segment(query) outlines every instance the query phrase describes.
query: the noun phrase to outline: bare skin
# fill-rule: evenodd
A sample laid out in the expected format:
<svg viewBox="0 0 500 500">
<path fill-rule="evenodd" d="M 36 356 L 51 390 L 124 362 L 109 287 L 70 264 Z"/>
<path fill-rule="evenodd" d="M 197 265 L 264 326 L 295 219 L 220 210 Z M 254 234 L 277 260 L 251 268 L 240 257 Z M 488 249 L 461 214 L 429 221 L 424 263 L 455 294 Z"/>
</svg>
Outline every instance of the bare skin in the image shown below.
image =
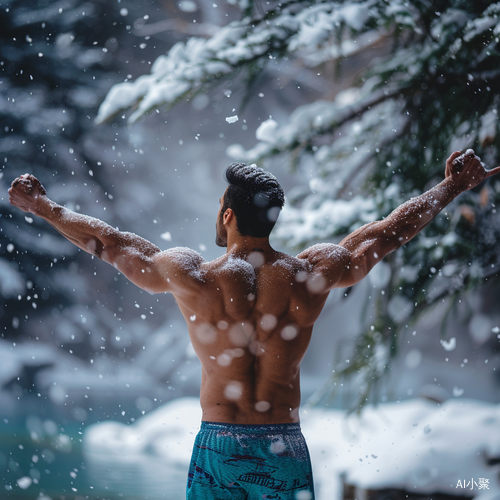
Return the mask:
<svg viewBox="0 0 500 500">
<path fill-rule="evenodd" d="M 300 364 L 309 344 L 313 327 L 332 288 L 351 286 L 363 279 L 378 261 L 410 240 L 460 193 L 476 186 L 486 178 L 500 172 L 500 166 L 487 172 L 476 155 L 454 152 L 446 162 L 445 179 L 434 188 L 400 206 L 385 219 L 365 225 L 346 237 L 338 244 L 317 244 L 294 257 L 274 250 L 267 239 L 242 236 L 238 231 L 234 212 L 229 208 L 221 215 L 222 203 L 217 216 L 217 243 L 228 248 L 226 254 L 208 263 L 196 252 L 187 248 L 173 248 L 163 252 L 154 244 L 134 234 L 118 231 L 100 220 L 75 213 L 51 201 L 42 185 L 34 176 L 26 174 L 14 180 L 9 191 L 9 202 L 23 211 L 32 213 L 44 219 L 70 241 L 83 250 L 113 265 L 139 287 L 153 293 L 172 292 L 187 323 L 192 344 L 202 364 L 201 398 L 202 420 L 240 424 L 270 424 L 298 422 L 300 399 Z"/>
</svg>

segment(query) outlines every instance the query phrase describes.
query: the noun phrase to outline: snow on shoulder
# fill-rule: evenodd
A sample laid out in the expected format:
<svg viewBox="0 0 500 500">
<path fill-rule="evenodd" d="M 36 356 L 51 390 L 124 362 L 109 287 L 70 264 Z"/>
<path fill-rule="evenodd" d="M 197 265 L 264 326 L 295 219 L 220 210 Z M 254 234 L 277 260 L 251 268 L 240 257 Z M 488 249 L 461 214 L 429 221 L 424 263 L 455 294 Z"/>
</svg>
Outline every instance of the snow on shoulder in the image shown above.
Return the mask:
<svg viewBox="0 0 500 500">
<path fill-rule="evenodd" d="M 205 261 L 201 254 L 192 249 L 185 247 L 173 247 L 163 252 L 163 254 L 171 260 L 171 263 L 176 265 L 179 270 L 201 281 L 204 279 L 204 274 L 200 267 Z"/>
</svg>

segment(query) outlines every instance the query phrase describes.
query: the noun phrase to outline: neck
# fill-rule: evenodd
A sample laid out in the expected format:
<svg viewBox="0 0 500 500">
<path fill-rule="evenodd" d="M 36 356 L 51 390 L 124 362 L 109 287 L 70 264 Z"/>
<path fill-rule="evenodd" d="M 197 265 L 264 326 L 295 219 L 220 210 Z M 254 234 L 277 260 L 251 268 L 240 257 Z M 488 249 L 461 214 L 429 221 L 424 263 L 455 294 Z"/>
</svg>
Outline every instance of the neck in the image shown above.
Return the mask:
<svg viewBox="0 0 500 500">
<path fill-rule="evenodd" d="M 269 242 L 269 238 L 258 238 L 254 237 L 242 236 L 238 234 L 233 237 L 228 237 L 227 253 L 241 253 L 248 254 L 252 252 L 261 252 L 265 254 L 274 251 Z"/>
</svg>

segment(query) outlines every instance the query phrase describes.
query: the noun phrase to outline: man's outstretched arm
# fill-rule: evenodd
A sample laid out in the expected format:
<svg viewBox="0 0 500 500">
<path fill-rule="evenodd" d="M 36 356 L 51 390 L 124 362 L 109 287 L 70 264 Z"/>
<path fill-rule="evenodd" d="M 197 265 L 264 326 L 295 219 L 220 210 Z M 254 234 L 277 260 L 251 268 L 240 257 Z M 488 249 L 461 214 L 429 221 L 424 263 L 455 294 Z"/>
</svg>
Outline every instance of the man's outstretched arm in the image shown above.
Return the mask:
<svg viewBox="0 0 500 500">
<path fill-rule="evenodd" d="M 500 172 L 500 166 L 488 172 L 471 149 L 463 154 L 456 152 L 451 155 L 446 162 L 445 179 L 435 187 L 401 205 L 383 220 L 367 224 L 350 234 L 337 245 L 318 245 L 302 253 L 298 257 L 309 259 L 314 268 L 314 272 L 320 274 L 325 280 L 325 291 L 338 287 L 347 287 L 355 284 L 365 277 L 375 264 L 388 254 L 409 241 L 432 221 L 434 217 L 461 193 L 476 186 L 486 178 Z"/>
<path fill-rule="evenodd" d="M 32 213 L 44 219 L 66 238 L 81 249 L 112 265 L 138 286 L 148 291 L 158 293 L 176 290 L 176 282 L 181 280 L 185 270 L 178 268 L 178 264 L 193 260 L 192 267 L 199 265 L 196 255 L 182 256 L 180 250 L 163 252 L 155 245 L 149 241 L 132 233 L 120 231 L 98 219 L 76 213 L 51 201 L 47 196 L 45 189 L 37 178 L 26 173 L 13 181 L 9 193 L 9 202 L 24 211 Z M 190 252 L 187 248 L 185 252 Z"/>
</svg>

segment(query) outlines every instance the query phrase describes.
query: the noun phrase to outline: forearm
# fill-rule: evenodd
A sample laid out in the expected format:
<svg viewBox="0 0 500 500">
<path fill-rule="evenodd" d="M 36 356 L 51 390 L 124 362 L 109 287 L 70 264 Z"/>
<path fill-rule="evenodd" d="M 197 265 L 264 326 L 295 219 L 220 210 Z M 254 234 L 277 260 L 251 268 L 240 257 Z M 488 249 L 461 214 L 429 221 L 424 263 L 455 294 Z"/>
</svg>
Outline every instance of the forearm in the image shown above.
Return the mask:
<svg viewBox="0 0 500 500">
<path fill-rule="evenodd" d="M 35 214 L 44 219 L 60 233 L 70 241 L 83 250 L 114 265 L 118 255 L 126 253 L 139 257 L 147 258 L 161 250 L 157 246 L 133 233 L 121 232 L 101 220 L 74 212 L 57 204 L 44 196 L 37 200 Z"/>
<path fill-rule="evenodd" d="M 351 261 L 344 281 L 349 284 L 354 284 L 364 277 L 373 267 L 377 263 L 385 256 L 411 240 L 415 236 L 458 195 L 462 192 L 450 178 L 445 178 L 441 183 L 421 195 L 411 199 L 397 208 L 383 220 L 368 224 L 355 231 L 344 239 L 339 245 L 350 251 Z"/>
<path fill-rule="evenodd" d="M 415 236 L 426 226 L 458 195 L 463 191 L 455 185 L 451 178 L 445 178 L 441 183 L 423 194 L 409 200 L 397 208 L 388 216 L 383 220 L 378 223 L 378 227 L 374 228 L 375 232 L 381 231 L 380 236 L 389 247 L 386 254 L 411 240 Z"/>
</svg>

